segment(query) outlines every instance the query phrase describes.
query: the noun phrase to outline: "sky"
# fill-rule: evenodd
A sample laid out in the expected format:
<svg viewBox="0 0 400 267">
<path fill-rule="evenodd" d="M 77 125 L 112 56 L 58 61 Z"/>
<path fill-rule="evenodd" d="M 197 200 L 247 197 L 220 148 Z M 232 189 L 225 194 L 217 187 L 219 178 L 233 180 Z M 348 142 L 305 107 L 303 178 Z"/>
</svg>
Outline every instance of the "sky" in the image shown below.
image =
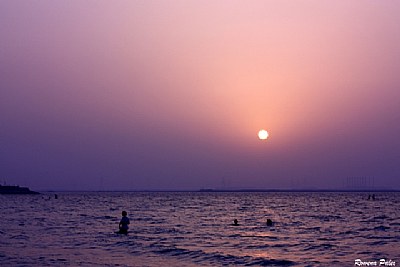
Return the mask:
<svg viewBox="0 0 400 267">
<path fill-rule="evenodd" d="M 225 189 L 352 189 L 373 188 L 400 189 L 400 1 L 312 1 L 242 1 L 230 0 L 180 1 L 103 1 L 1 0 L 0 5 L 0 183 L 24 185 L 37 190 L 195 190 L 204 188 Z M 259 140 L 257 134 L 260 129 L 266 129 L 270 134 L 266 141 Z"/>
</svg>

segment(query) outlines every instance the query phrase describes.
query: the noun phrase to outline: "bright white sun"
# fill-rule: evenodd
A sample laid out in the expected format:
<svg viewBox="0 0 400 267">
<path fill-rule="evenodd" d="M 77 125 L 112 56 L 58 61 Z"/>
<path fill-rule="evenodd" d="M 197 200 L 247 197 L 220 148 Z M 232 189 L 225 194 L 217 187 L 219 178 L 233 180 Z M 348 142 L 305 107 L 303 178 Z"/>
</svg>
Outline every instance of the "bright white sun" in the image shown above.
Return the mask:
<svg viewBox="0 0 400 267">
<path fill-rule="evenodd" d="M 260 140 L 265 140 L 267 139 L 269 135 L 267 131 L 263 129 L 258 132 L 258 136 Z"/>
</svg>

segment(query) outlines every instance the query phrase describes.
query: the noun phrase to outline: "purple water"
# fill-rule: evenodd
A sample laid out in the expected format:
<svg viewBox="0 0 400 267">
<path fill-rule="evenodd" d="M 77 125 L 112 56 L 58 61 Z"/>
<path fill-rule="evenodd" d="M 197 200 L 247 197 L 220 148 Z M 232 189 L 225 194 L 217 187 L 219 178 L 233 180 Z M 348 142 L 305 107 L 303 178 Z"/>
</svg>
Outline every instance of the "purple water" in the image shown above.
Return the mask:
<svg viewBox="0 0 400 267">
<path fill-rule="evenodd" d="M 380 263 L 380 259 L 390 260 L 400 267 L 400 193 L 376 193 L 376 201 L 368 200 L 368 193 L 219 193 L 215 192 L 155 193 L 120 193 L 91 192 L 87 193 L 58 193 L 58 200 L 50 193 L 29 196 L 17 195 L 0 195 L 0 266 L 7 266 L 355 266 L 355 260 Z M 127 236 L 115 234 L 122 210 L 126 210 L 131 220 L 130 232 Z M 272 227 L 265 225 L 268 217 L 275 223 Z M 231 225 L 235 217 L 239 222 L 239 226 Z"/>
</svg>

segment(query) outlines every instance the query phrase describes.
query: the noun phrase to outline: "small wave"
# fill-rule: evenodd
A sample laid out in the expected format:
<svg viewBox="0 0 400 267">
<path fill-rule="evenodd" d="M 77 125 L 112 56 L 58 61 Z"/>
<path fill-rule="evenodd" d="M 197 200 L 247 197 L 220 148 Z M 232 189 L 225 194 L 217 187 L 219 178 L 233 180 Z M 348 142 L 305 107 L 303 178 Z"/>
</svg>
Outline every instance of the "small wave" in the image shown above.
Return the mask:
<svg viewBox="0 0 400 267">
<path fill-rule="evenodd" d="M 115 243 L 114 246 L 117 247 L 135 246 L 137 245 L 137 243 L 133 241 L 129 240 L 123 240 L 125 241 L 120 241 Z"/>
<path fill-rule="evenodd" d="M 29 236 L 23 235 L 14 235 L 16 236 L 12 236 L 11 239 L 24 240 L 28 240 L 29 238 Z"/>
<path fill-rule="evenodd" d="M 342 233 L 339 234 L 343 235 L 355 235 L 359 233 L 357 231 L 349 230 L 347 231 L 346 231 Z"/>
<path fill-rule="evenodd" d="M 246 266 L 254 266 L 252 265 L 261 266 L 291 266 L 295 264 L 294 262 L 287 260 L 279 260 L 273 259 L 269 260 L 263 259 L 259 259 L 261 260 L 256 260 L 254 261 L 250 264 L 246 264 Z"/>
<path fill-rule="evenodd" d="M 246 256 L 237 256 L 228 254 L 224 254 L 217 252 L 207 252 L 200 250 L 191 250 L 183 248 L 171 247 L 164 247 L 154 251 L 152 251 L 158 254 L 169 255 L 167 256 L 177 257 L 181 259 L 189 259 L 197 263 L 208 263 L 214 265 L 223 265 L 234 266 L 238 265 L 249 266 L 288 266 L 295 265 L 295 262 L 289 260 L 281 259 L 268 259 L 256 257 Z"/>
<path fill-rule="evenodd" d="M 323 244 L 318 244 L 307 246 L 309 247 L 304 248 L 304 251 L 315 250 L 320 251 L 324 251 L 328 249 L 331 249 L 336 246 L 335 245 L 327 243 L 321 243 Z"/>
<path fill-rule="evenodd" d="M 238 235 L 242 238 L 250 238 L 264 240 L 278 240 L 278 237 L 276 236 L 267 235 L 263 234 L 257 234 L 251 235 L 245 234 L 247 235 Z"/>
<path fill-rule="evenodd" d="M 235 234 L 230 235 L 227 237 L 232 238 L 241 237 L 241 234 L 239 234 L 235 233 Z"/>
<path fill-rule="evenodd" d="M 179 256 L 192 254 L 193 255 L 198 253 L 199 252 L 201 253 L 201 251 L 189 251 L 191 250 L 182 249 L 174 247 L 170 247 L 172 248 L 165 248 L 158 251 L 157 252 L 157 253 L 162 254 L 166 254 L 174 256 Z"/>
<path fill-rule="evenodd" d="M 377 241 L 373 242 L 368 242 L 367 244 L 371 246 L 381 246 L 387 244 L 387 242 L 385 241 Z"/>
<path fill-rule="evenodd" d="M 373 220 L 384 220 L 389 219 L 389 217 L 385 215 L 380 215 L 382 216 L 377 216 L 373 217 Z"/>
<path fill-rule="evenodd" d="M 368 232 L 372 230 L 369 228 L 363 227 L 365 228 L 360 228 L 356 230 L 359 232 Z"/>
<path fill-rule="evenodd" d="M 385 231 L 391 228 L 387 226 L 378 226 L 374 228 L 374 230 L 379 231 Z"/>
<path fill-rule="evenodd" d="M 271 247 L 271 246 L 267 244 L 262 244 L 264 245 L 249 245 L 244 248 L 249 249 L 266 249 L 270 247 Z"/>
<path fill-rule="evenodd" d="M 365 239 L 370 240 L 390 240 L 394 238 L 390 236 L 380 236 L 372 235 L 370 236 L 364 237 Z"/>
</svg>

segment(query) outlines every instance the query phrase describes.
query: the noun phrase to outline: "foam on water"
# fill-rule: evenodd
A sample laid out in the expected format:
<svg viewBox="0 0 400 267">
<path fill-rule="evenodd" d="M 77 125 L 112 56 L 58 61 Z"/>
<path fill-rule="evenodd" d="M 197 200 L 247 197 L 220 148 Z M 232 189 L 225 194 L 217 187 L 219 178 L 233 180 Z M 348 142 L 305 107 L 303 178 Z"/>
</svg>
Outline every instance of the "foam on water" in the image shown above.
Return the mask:
<svg viewBox="0 0 400 267">
<path fill-rule="evenodd" d="M 23 266 L 115 266 L 227 266 L 354 266 L 354 260 L 377 261 L 382 258 L 394 260 L 400 264 L 400 250 L 398 244 L 400 237 L 400 193 L 379 193 L 375 201 L 368 201 L 366 193 L 215 193 L 210 192 L 184 193 L 58 193 L 58 200 L 51 195 L 13 196 L 0 196 L 0 265 Z M 130 233 L 126 235 L 115 235 L 122 210 L 127 210 L 131 220 Z M 266 225 L 267 217 L 275 222 L 272 228 Z M 233 226 L 232 221 L 236 218 L 239 222 L 239 226 Z"/>
</svg>

